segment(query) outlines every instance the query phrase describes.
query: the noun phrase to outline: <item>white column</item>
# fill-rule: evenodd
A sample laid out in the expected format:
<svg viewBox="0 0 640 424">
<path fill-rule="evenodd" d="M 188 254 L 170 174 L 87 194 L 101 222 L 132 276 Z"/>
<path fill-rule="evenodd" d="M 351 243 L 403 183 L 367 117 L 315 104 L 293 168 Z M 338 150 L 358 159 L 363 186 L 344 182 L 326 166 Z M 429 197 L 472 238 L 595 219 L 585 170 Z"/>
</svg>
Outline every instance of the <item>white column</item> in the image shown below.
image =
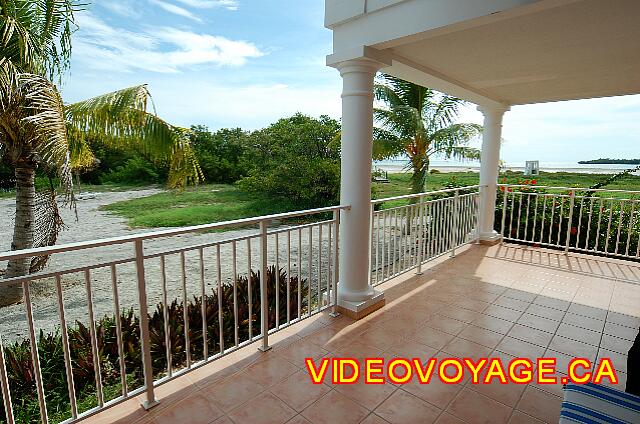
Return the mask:
<svg viewBox="0 0 640 424">
<path fill-rule="evenodd" d="M 382 66 L 377 62 L 366 59 L 356 59 L 343 62 L 336 65 L 343 79 L 342 107 L 341 160 L 341 204 L 351 206 L 350 210 L 344 211 L 341 216 L 340 237 L 339 300 L 353 302 L 362 302 L 374 297 L 374 290 L 369 284 L 369 256 L 371 247 L 369 243 L 370 219 L 373 113 L 373 83 L 375 74 Z"/>
<path fill-rule="evenodd" d="M 498 172 L 499 172 L 500 148 L 501 143 L 502 121 L 505 112 L 510 109 L 507 107 L 487 107 L 479 106 L 478 110 L 482 112 L 484 116 L 484 126 L 482 147 L 481 154 L 481 161 L 480 180 L 481 190 L 479 216 L 479 236 L 481 242 L 487 242 L 491 243 L 500 239 L 500 235 L 494 230 L 494 220 Z"/>
</svg>

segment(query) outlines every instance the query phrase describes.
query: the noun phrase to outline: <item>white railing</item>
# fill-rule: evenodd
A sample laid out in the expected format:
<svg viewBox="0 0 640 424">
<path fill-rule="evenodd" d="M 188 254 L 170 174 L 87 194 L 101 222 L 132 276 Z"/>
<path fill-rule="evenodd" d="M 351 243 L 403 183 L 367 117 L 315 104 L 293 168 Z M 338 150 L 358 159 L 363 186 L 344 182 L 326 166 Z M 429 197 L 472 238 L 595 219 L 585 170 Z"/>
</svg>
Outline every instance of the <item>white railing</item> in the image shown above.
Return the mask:
<svg viewBox="0 0 640 424">
<path fill-rule="evenodd" d="M 479 198 L 479 186 L 463 187 L 381 199 L 372 201 L 371 262 L 371 279 L 372 285 L 380 284 L 413 269 L 420 273 L 422 265 L 426 262 L 447 253 L 455 255 L 455 249 L 477 239 L 476 232 Z M 408 204 L 384 208 L 384 203 L 388 205 L 398 201 Z"/>
<path fill-rule="evenodd" d="M 504 240 L 531 244 L 560 249 L 615 257 L 635 259 L 640 258 L 640 191 L 596 189 L 499 184 L 500 195 L 497 200 L 497 216 L 502 218 L 499 227 Z"/>
<path fill-rule="evenodd" d="M 55 326 L 44 331 L 60 331 L 62 350 L 59 358 L 46 358 L 63 362 L 70 409 L 63 421 L 74 422 L 144 392 L 146 408 L 156 405 L 155 388 L 181 374 L 215 360 L 254 341 L 261 341 L 260 350 L 269 350 L 269 334 L 326 309 L 337 307 L 338 245 L 340 212 L 349 206 L 337 206 L 103 239 L 28 250 L 0 253 L 0 262 L 46 255 L 63 255 L 62 266 L 48 266 L 55 269 L 22 277 L 0 280 L 0 284 L 21 284 L 24 295 L 24 308 L 35 389 L 32 397 L 38 400 L 41 423 L 49 422 L 46 393 L 39 350 L 39 326 L 51 303 L 55 303 Z M 91 385 L 95 390 L 96 404 L 83 411 L 77 390 L 77 352 L 72 350 L 70 339 L 78 333 L 70 324 L 70 315 L 88 327 Z M 0 340 L 0 379 L 6 423 L 14 424 L 16 412 L 12 404 L 11 383 L 4 354 L 9 346 L 6 333 Z M 259 231 L 244 230 L 241 236 L 222 239 L 211 231 L 259 225 Z M 40 287 L 53 284 L 55 293 L 36 303 L 32 294 L 33 285 Z M 70 299 L 64 296 L 75 279 L 84 286 L 84 299 Z M 119 247 L 125 247 L 122 258 L 99 262 L 90 258 L 101 258 L 100 248 L 111 253 Z M 117 346 L 111 346 L 118 360 L 101 355 L 109 328 Z M 305 223 L 269 228 L 270 224 L 305 217 Z M 106 385 L 120 384 L 118 393 L 109 399 L 105 392 Z M 124 339 L 138 330 L 140 335 L 138 347 Z M 112 327 L 97 324 L 104 315 L 113 316 Z M 122 295 L 135 284 L 137 299 Z M 131 386 L 131 375 L 137 373 L 138 379 Z M 142 362 L 133 363 L 137 354 Z M 127 316 L 129 308 L 135 312 Z M 134 326 L 128 320 L 132 315 Z"/>
</svg>

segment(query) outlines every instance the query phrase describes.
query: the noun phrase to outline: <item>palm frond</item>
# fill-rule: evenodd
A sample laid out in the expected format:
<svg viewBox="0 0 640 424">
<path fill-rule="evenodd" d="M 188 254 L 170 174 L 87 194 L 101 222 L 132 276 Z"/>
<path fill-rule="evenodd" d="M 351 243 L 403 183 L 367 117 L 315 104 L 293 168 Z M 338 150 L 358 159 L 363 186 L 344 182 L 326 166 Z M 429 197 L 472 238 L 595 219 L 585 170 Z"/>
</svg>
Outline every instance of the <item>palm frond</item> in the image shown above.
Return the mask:
<svg viewBox="0 0 640 424">
<path fill-rule="evenodd" d="M 146 85 L 140 85 L 109 93 L 66 106 L 66 119 L 80 136 L 99 140 L 112 146 L 127 147 L 138 151 L 155 161 L 169 163 L 170 173 L 169 186 L 182 186 L 189 182 L 197 183 L 203 178 L 196 158 L 191 148 L 188 130 L 173 126 L 151 113 L 147 112 L 147 106 L 152 100 Z"/>
</svg>

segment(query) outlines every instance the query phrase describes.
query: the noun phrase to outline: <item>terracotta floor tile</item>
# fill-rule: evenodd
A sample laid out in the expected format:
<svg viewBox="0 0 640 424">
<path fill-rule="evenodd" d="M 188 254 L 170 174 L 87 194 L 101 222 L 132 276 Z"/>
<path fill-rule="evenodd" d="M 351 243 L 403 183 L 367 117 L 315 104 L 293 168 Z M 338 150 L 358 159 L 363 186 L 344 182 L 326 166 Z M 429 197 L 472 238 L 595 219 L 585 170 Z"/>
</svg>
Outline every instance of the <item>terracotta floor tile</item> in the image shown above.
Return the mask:
<svg viewBox="0 0 640 424">
<path fill-rule="evenodd" d="M 417 357 L 420 358 L 426 358 L 434 356 L 438 350 L 434 348 L 427 346 L 412 339 L 404 339 L 395 343 L 384 352 L 384 356 L 388 358 L 391 356 L 409 358 Z"/>
<path fill-rule="evenodd" d="M 296 415 L 295 411 L 271 393 L 266 391 L 255 398 L 248 404 L 241 405 L 228 414 L 231 420 L 237 423 L 266 424 L 274 424 L 285 423 Z"/>
<path fill-rule="evenodd" d="M 561 398 L 542 391 L 530 386 L 525 391 L 516 409 L 541 420 L 550 423 L 557 423 L 559 419 L 562 400 Z"/>
<path fill-rule="evenodd" d="M 525 326 L 520 324 L 515 324 L 512 328 L 507 335 L 510 337 L 528 342 L 546 348 L 552 339 L 554 334 L 534 328 Z"/>
<path fill-rule="evenodd" d="M 401 386 L 401 389 L 413 394 L 418 397 L 442 409 L 444 409 L 449 403 L 462 389 L 462 384 L 443 384 L 434 372 L 432 379 L 429 384 L 421 384 L 417 382 L 415 378 L 410 383 Z"/>
<path fill-rule="evenodd" d="M 505 335 L 492 331 L 488 330 L 484 328 L 476 326 L 472 324 L 466 327 L 457 337 L 465 339 L 479 344 L 488 348 L 493 349 L 500 341 Z"/>
<path fill-rule="evenodd" d="M 388 421 L 385 420 L 379 416 L 374 413 L 370 413 L 360 424 L 388 424 Z"/>
<path fill-rule="evenodd" d="M 371 412 L 359 405 L 344 395 L 334 390 L 332 390 L 320 399 L 305 409 L 302 413 L 303 416 L 314 424 L 329 424 L 342 423 L 346 424 L 357 423 L 361 421 Z"/>
<path fill-rule="evenodd" d="M 604 334 L 611 335 L 620 338 L 633 341 L 638 333 L 638 329 L 636 328 L 619 325 L 609 321 L 606 321 L 604 330 Z"/>
<path fill-rule="evenodd" d="M 188 373 L 188 378 L 195 384 L 200 387 L 205 387 L 212 383 L 225 379 L 235 373 L 239 371 L 238 367 L 226 357 L 225 357 L 198 368 Z"/>
<path fill-rule="evenodd" d="M 556 351 L 564 353 L 571 356 L 588 358 L 592 359 L 595 358 L 597 351 L 597 347 L 584 343 L 557 335 L 554 336 L 549 345 L 549 348 Z"/>
<path fill-rule="evenodd" d="M 454 335 L 456 335 L 466 327 L 466 323 L 462 321 L 441 315 L 436 315 L 424 324 L 427 326 Z"/>
<path fill-rule="evenodd" d="M 494 303 L 482 312 L 484 315 L 488 315 L 499 318 L 505 320 L 514 322 L 522 315 L 522 311 L 503 306 L 498 305 Z"/>
<path fill-rule="evenodd" d="M 556 330 L 560 324 L 560 322 L 553 320 L 525 313 L 518 319 L 517 323 L 525 326 L 548 332 L 553 334 Z"/>
<path fill-rule="evenodd" d="M 556 332 L 557 335 L 589 344 L 594 346 L 598 346 L 600 342 L 602 335 L 600 332 L 598 332 L 578 327 L 565 323 L 561 323 Z"/>
<path fill-rule="evenodd" d="M 212 422 L 211 424 L 234 424 L 232 420 L 226 416 L 223 416 Z"/>
<path fill-rule="evenodd" d="M 255 363 L 248 367 L 247 366 L 246 372 L 250 379 L 264 386 L 271 386 L 281 381 L 297 371 L 299 367 L 295 366 L 291 363 L 284 359 L 276 356 L 272 356 L 269 358 Z M 269 352 L 274 355 L 278 352 Z M 304 363 L 300 364 L 300 368 L 303 367 Z"/>
<path fill-rule="evenodd" d="M 304 367 L 305 358 L 309 358 L 318 359 L 328 354 L 329 351 L 304 339 L 290 344 L 283 348 L 277 351 L 278 356 L 288 360 L 290 362 L 299 367 Z"/>
<path fill-rule="evenodd" d="M 223 411 L 228 412 L 262 392 L 266 387 L 253 381 L 245 371 L 227 379 L 209 386 L 201 391 Z"/>
<path fill-rule="evenodd" d="M 380 350 L 384 350 L 402 340 L 402 335 L 392 330 L 382 327 L 375 328 L 375 327 L 363 333 L 358 336 L 357 341 L 366 345 L 371 346 Z"/>
<path fill-rule="evenodd" d="M 499 298 L 493 303 L 494 305 L 501 306 L 519 311 L 523 312 L 530 306 L 530 302 L 510 298 L 503 295 Z"/>
<path fill-rule="evenodd" d="M 152 418 L 151 413 L 146 411 L 141 405 L 139 399 L 135 397 L 123 402 L 117 406 L 103 411 L 84 420 L 81 422 L 88 424 L 111 424 L 115 423 L 120 424 L 128 424 L 142 420 L 146 422 Z"/>
<path fill-rule="evenodd" d="M 545 422 L 538 419 L 517 410 L 514 410 L 512 415 L 509 421 L 509 424 L 543 424 Z"/>
<path fill-rule="evenodd" d="M 459 358 L 467 358 L 467 357 L 475 359 L 488 356 L 492 349 L 474 342 L 457 337 L 443 347 L 442 351 Z"/>
<path fill-rule="evenodd" d="M 463 308 L 477 312 L 482 312 L 491 304 L 488 302 L 471 298 L 465 298 L 458 301 L 453 304 L 454 307 L 459 307 Z"/>
<path fill-rule="evenodd" d="M 468 387 L 473 390 L 499 402 L 512 407 L 516 405 L 525 389 L 527 385 L 507 384 L 501 384 L 496 380 L 492 380 L 491 384 L 473 384 L 469 383 Z M 484 378 L 484 372 L 481 377 Z"/>
<path fill-rule="evenodd" d="M 465 422 L 458 418 L 448 413 L 445 412 L 440 415 L 440 417 L 436 420 L 436 424 L 464 424 Z"/>
<path fill-rule="evenodd" d="M 570 313 L 567 313 L 563 319 L 562 322 L 573 325 L 579 327 L 598 332 L 602 332 L 604 327 L 604 321 L 595 318 L 578 315 Z"/>
<path fill-rule="evenodd" d="M 444 332 L 434 328 L 426 326 L 414 332 L 407 337 L 417 341 L 422 344 L 429 346 L 435 349 L 440 349 L 455 337 L 454 335 Z"/>
<path fill-rule="evenodd" d="M 510 330 L 514 323 L 515 322 L 484 314 L 484 312 L 474 320 L 471 324 L 484 329 L 499 333 L 504 335 Z"/>
<path fill-rule="evenodd" d="M 565 311 L 551 308 L 534 303 L 529 306 L 525 312 L 529 314 L 549 319 L 557 321 L 561 321 L 565 314 Z"/>
<path fill-rule="evenodd" d="M 633 344 L 633 341 L 611 336 L 603 333 L 600 345 L 600 347 L 604 349 L 626 355 Z"/>
<path fill-rule="evenodd" d="M 334 385 L 335 390 L 351 399 L 368 410 L 373 410 L 398 388 L 388 382 L 385 384 L 365 384 L 363 380 L 360 380 L 357 384 Z"/>
<path fill-rule="evenodd" d="M 270 391 L 292 408 L 298 411 L 301 411 L 331 390 L 331 387 L 325 384 L 317 385 L 312 383 L 307 371 L 300 370 L 282 381 L 271 387 Z M 332 377 L 328 374 L 325 381 L 330 382 Z"/>
<path fill-rule="evenodd" d="M 374 412 L 390 423 L 398 424 L 425 423 L 434 423 L 441 411 L 432 405 L 402 390 L 399 390 L 394 393 L 379 406 L 375 410 Z"/>
<path fill-rule="evenodd" d="M 206 397 L 202 394 L 195 394 L 161 411 L 152 421 L 156 424 L 172 424 L 186 422 L 193 424 L 207 424 L 217 419 L 223 415 L 223 412 L 217 407 Z"/>
<path fill-rule="evenodd" d="M 523 341 L 506 336 L 497 346 L 496 350 L 509 354 L 516 357 L 524 357 L 532 359 L 539 357 L 544 353 L 545 349 L 539 346 Z"/>
<path fill-rule="evenodd" d="M 288 421 L 287 420 L 287 424 L 311 424 L 311 422 L 309 421 L 301 415 L 296 415 L 295 417 Z"/>
<path fill-rule="evenodd" d="M 447 408 L 448 412 L 465 421 L 482 424 L 490 424 L 507 423 L 511 412 L 511 408 L 472 390 L 468 388 L 464 388 Z"/>
</svg>

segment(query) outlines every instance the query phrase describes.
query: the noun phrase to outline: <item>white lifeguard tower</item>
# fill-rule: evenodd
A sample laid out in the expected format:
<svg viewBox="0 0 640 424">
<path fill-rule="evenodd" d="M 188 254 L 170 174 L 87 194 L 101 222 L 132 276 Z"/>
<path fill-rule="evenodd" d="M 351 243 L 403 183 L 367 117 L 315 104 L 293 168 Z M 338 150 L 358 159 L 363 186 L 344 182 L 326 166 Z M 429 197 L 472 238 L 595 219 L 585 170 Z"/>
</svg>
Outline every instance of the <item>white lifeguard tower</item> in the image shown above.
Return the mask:
<svg viewBox="0 0 640 424">
<path fill-rule="evenodd" d="M 539 161 L 535 160 L 537 161 L 526 161 L 524 175 L 526 176 L 530 176 L 539 175 Z"/>
</svg>

